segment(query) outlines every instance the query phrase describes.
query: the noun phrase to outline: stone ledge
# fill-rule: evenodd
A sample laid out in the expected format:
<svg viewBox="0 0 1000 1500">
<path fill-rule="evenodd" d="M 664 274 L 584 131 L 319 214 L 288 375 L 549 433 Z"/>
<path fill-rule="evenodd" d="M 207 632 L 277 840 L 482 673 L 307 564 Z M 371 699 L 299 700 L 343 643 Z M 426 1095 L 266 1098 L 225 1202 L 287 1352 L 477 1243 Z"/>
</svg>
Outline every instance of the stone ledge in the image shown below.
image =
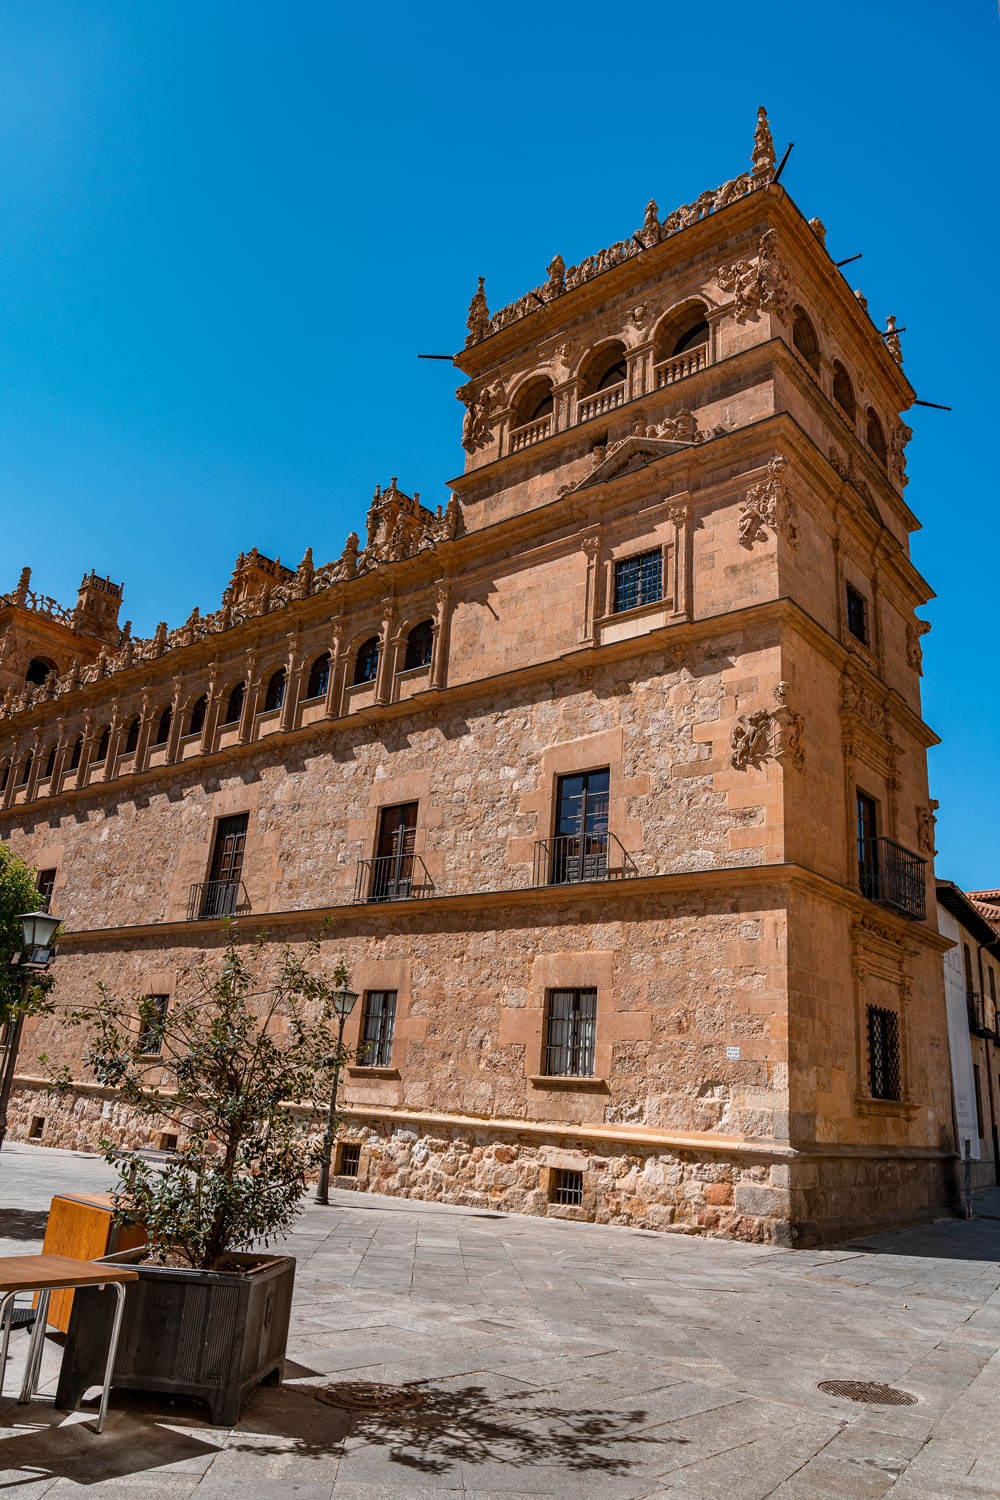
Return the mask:
<svg viewBox="0 0 1000 1500">
<path fill-rule="evenodd" d="M 401 1076 L 399 1069 L 394 1067 L 385 1067 L 361 1065 L 347 1065 L 346 1072 L 351 1078 L 361 1078 L 399 1080 Z"/>
<path fill-rule="evenodd" d="M 574 1090 L 596 1092 L 609 1092 L 607 1081 L 602 1078 L 574 1075 L 527 1075 L 527 1083 L 537 1089 Z"/>
</svg>

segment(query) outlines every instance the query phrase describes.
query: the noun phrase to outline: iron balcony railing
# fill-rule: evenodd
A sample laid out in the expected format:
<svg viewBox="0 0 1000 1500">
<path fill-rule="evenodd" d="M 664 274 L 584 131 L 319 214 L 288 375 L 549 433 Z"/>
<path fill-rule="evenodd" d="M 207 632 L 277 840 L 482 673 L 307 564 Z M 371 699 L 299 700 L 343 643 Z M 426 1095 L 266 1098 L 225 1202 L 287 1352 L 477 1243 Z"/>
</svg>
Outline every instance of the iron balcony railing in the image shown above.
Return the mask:
<svg viewBox="0 0 1000 1500">
<path fill-rule="evenodd" d="M 412 853 L 398 853 L 357 861 L 354 897 L 355 903 L 405 900 L 428 896 L 433 893 L 433 883 L 420 856 Z"/>
<path fill-rule="evenodd" d="M 980 1036 L 987 1036 L 991 1031 L 987 1016 L 987 1010 L 985 998 L 982 994 L 968 990 L 966 995 L 968 1014 L 968 1021 L 970 1032 Z"/>
<path fill-rule="evenodd" d="M 888 837 L 880 836 L 861 840 L 859 844 L 859 884 L 862 895 L 876 903 L 889 907 L 914 920 L 923 920 L 926 916 L 924 859 Z"/>
<path fill-rule="evenodd" d="M 545 840 L 537 840 L 534 847 L 533 885 L 540 886 L 628 878 L 639 874 L 633 859 L 610 830 L 592 833 L 561 835 Z"/>
<path fill-rule="evenodd" d="M 187 915 L 189 920 L 231 916 L 250 911 L 250 904 L 242 881 L 208 881 L 190 885 Z"/>
</svg>

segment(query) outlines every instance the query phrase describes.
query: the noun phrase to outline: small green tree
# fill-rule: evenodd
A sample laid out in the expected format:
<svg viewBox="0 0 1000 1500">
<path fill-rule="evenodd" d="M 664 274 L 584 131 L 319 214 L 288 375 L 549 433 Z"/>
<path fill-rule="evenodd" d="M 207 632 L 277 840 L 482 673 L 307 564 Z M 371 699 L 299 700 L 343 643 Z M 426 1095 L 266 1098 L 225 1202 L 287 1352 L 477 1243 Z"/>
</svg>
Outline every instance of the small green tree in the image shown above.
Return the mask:
<svg viewBox="0 0 1000 1500">
<path fill-rule="evenodd" d="M 124 1164 L 109 1141 L 101 1145 L 123 1180 L 114 1198 L 119 1221 L 145 1224 L 154 1256 L 162 1261 L 173 1254 L 192 1267 L 217 1270 L 233 1251 L 252 1249 L 287 1231 L 322 1150 L 315 1117 L 325 1118 L 334 1071 L 350 1059 L 346 1048 L 338 1049 L 331 1035 L 332 994 L 346 983 L 346 971 L 340 962 L 330 979 L 310 969 L 320 944 L 312 942 L 301 960 L 286 945 L 271 963 L 262 938 L 244 949 L 231 927 L 218 970 L 198 970 L 200 993 L 159 1013 L 147 996 L 122 1004 L 102 986 L 98 1001 L 68 1013 L 68 1024 L 91 1028 L 84 1060 L 98 1083 L 114 1090 L 122 1101 L 160 1128 L 175 1121 L 183 1135 L 177 1158 L 161 1168 L 137 1161 Z M 54 1088 L 69 1091 L 73 1082 L 66 1067 L 55 1072 Z"/>
<path fill-rule="evenodd" d="M 10 972 L 8 965 L 23 946 L 22 930 L 17 918 L 21 914 L 37 910 L 43 904 L 37 887 L 37 872 L 6 845 L 0 842 L 0 1025 L 14 1019 L 22 1006 L 22 980 L 20 975 Z M 24 1008 L 26 1014 L 49 1008 L 48 995 L 54 981 L 51 974 L 37 974 L 29 990 L 27 1004 Z"/>
</svg>

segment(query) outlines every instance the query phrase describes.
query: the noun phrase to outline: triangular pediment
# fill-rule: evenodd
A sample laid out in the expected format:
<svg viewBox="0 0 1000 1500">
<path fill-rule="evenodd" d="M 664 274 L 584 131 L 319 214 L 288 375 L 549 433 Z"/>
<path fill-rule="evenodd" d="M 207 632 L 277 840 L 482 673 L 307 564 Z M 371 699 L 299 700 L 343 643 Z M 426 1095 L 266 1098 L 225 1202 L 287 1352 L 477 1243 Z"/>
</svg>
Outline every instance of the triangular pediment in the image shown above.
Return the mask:
<svg viewBox="0 0 1000 1500">
<path fill-rule="evenodd" d="M 582 481 L 575 487 L 576 491 L 604 483 L 626 474 L 635 472 L 662 458 L 694 446 L 689 441 L 641 436 L 632 436 L 625 439 Z"/>
</svg>

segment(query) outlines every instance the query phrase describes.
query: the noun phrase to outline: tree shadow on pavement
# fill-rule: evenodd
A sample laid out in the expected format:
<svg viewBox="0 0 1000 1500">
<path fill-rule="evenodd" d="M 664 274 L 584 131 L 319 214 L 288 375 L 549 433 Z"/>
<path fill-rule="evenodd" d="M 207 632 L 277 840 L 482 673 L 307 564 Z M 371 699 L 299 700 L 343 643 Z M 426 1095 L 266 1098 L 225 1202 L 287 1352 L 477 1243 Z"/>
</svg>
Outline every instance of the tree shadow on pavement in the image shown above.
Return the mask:
<svg viewBox="0 0 1000 1500">
<path fill-rule="evenodd" d="M 348 1410 L 316 1400 L 315 1388 L 298 1387 L 294 1393 L 311 1404 L 312 1413 L 264 1390 L 227 1446 L 239 1449 L 241 1436 L 246 1435 L 248 1451 L 262 1452 L 266 1431 L 281 1437 L 281 1451 L 304 1457 L 325 1454 L 348 1437 L 387 1450 L 388 1461 L 421 1473 L 441 1475 L 453 1469 L 461 1462 L 474 1465 L 494 1463 L 514 1468 L 553 1465 L 563 1470 L 624 1477 L 639 1460 L 642 1447 L 675 1445 L 688 1440 L 642 1430 L 649 1417 L 645 1410 L 612 1411 L 596 1408 L 568 1408 L 545 1401 L 546 1391 L 510 1394 L 492 1393 L 478 1384 L 445 1391 L 423 1382 L 408 1382 L 398 1389 L 419 1399 L 419 1405 L 370 1411 Z M 308 1433 L 294 1418 L 305 1418 Z M 287 1398 L 292 1393 L 287 1386 L 279 1395 Z"/>
</svg>

